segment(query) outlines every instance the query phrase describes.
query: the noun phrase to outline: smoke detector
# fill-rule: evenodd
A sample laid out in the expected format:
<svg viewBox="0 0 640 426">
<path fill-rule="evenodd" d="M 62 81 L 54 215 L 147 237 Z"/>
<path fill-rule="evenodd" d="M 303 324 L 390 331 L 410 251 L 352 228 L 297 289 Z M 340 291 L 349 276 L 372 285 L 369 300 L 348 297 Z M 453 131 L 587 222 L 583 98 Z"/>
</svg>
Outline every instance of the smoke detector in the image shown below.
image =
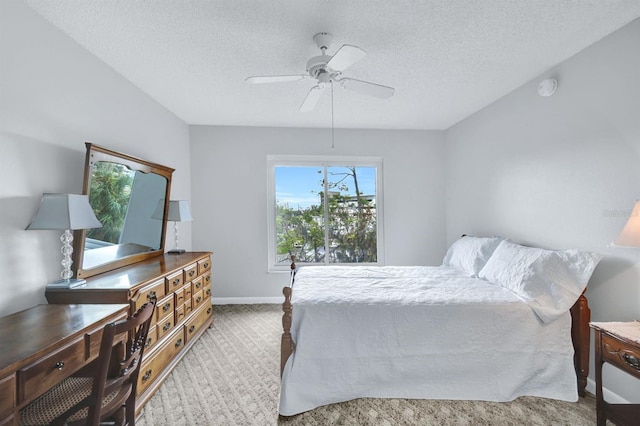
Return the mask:
<svg viewBox="0 0 640 426">
<path fill-rule="evenodd" d="M 538 94 L 541 96 L 545 97 L 552 96 L 555 92 L 557 88 L 558 84 L 556 79 L 545 79 L 543 80 L 542 80 L 538 87 Z"/>
</svg>

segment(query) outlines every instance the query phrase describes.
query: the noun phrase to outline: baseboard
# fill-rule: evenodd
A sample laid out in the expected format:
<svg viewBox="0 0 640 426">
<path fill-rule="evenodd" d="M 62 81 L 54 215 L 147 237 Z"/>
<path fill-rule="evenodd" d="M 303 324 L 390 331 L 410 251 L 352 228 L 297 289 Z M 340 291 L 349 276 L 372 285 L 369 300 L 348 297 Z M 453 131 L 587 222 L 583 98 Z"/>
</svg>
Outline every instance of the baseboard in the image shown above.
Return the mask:
<svg viewBox="0 0 640 426">
<path fill-rule="evenodd" d="M 603 394 L 604 400 L 610 403 L 615 404 L 628 404 L 631 402 L 613 392 L 603 386 Z M 587 378 L 587 382 L 586 391 L 594 395 L 596 394 L 595 386 L 595 382 L 592 378 Z"/>
<path fill-rule="evenodd" d="M 238 304 L 282 304 L 284 301 L 284 296 L 279 297 L 224 297 L 212 298 L 212 304 L 215 305 Z"/>
</svg>

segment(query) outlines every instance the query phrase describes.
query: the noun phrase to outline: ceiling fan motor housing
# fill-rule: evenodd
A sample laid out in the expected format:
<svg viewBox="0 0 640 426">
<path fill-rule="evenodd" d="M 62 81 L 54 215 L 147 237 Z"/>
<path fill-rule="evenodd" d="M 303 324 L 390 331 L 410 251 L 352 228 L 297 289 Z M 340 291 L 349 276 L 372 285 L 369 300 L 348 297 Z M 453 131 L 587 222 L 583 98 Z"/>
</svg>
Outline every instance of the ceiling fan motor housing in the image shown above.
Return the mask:
<svg viewBox="0 0 640 426">
<path fill-rule="evenodd" d="M 306 67 L 308 72 L 312 77 L 317 79 L 321 82 L 329 82 L 333 74 L 327 69 L 326 65 L 332 57 L 327 55 L 320 55 L 312 58 L 307 62 Z"/>
</svg>

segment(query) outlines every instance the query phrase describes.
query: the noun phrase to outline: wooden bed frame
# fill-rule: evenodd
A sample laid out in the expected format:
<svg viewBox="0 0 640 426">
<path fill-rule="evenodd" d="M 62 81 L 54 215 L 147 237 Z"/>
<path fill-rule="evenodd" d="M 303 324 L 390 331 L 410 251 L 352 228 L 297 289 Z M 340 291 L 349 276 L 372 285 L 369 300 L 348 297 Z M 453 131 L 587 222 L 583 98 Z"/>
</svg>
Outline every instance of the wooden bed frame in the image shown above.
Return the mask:
<svg viewBox="0 0 640 426">
<path fill-rule="evenodd" d="M 583 293 L 570 310 L 572 318 L 572 324 L 571 333 L 574 350 L 574 365 L 577 377 L 578 393 L 581 396 L 585 396 L 585 391 L 589 369 L 590 331 L 589 327 L 590 315 L 590 309 L 586 298 Z M 283 292 L 285 299 L 282 305 L 283 313 L 282 321 L 283 329 L 283 333 L 281 339 L 281 376 L 284 370 L 284 367 L 288 359 L 295 350 L 295 345 L 290 332 L 292 320 L 292 313 L 293 307 L 291 302 L 292 290 L 295 278 L 296 268 L 295 259 L 292 255 L 291 260 L 291 269 L 289 285 L 283 288 Z"/>
</svg>

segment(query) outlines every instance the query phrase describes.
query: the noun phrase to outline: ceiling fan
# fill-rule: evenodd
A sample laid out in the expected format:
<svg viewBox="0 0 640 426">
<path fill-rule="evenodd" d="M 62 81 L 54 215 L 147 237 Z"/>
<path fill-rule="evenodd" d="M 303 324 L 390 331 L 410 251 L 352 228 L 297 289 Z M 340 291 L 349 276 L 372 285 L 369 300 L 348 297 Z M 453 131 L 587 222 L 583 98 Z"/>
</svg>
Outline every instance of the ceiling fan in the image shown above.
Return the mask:
<svg viewBox="0 0 640 426">
<path fill-rule="evenodd" d="M 328 33 L 318 33 L 312 38 L 323 54 L 310 58 L 306 63 L 307 74 L 258 76 L 247 77 L 244 81 L 254 84 L 288 82 L 310 79 L 315 79 L 318 83 L 311 88 L 300 107 L 300 111 L 309 111 L 313 110 L 325 89 L 331 84 L 335 83 L 344 88 L 368 95 L 385 99 L 391 97 L 394 93 L 394 88 L 378 84 L 350 78 L 341 78 L 342 72 L 355 63 L 366 56 L 366 52 L 359 47 L 345 44 L 332 56 L 325 53 L 333 41 L 333 36 Z"/>
</svg>

